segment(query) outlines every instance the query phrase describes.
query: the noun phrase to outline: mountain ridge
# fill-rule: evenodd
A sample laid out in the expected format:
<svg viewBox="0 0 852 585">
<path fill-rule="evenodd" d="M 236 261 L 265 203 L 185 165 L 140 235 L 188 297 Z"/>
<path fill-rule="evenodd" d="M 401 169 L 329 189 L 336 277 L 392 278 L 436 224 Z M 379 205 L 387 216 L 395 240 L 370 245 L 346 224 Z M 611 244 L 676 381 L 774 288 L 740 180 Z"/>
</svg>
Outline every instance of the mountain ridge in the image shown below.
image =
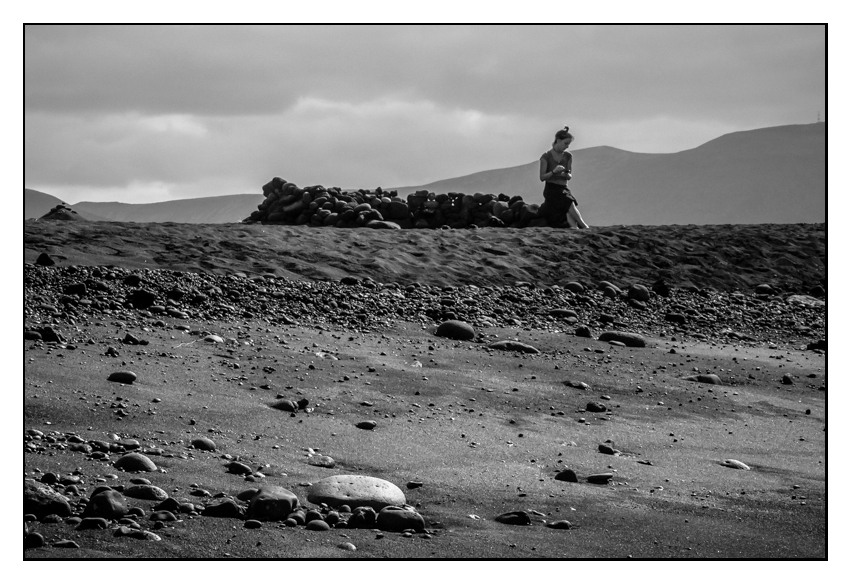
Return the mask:
<svg viewBox="0 0 852 585">
<path fill-rule="evenodd" d="M 826 221 L 826 122 L 779 126 L 728 133 L 694 148 L 672 153 L 637 153 L 609 146 L 598 146 L 574 151 L 574 174 L 569 186 L 587 223 L 594 225 L 756 224 L 763 223 L 822 223 Z M 146 204 L 82 202 L 70 206 L 84 216 L 93 214 L 111 221 L 198 223 L 221 223 L 240 222 L 251 214 L 264 199 L 259 193 L 182 199 Z M 525 164 L 483 171 L 415 186 L 395 188 L 401 197 L 422 189 L 437 193 L 457 192 L 520 195 L 529 203 L 542 203 L 543 184 L 538 180 L 538 159 Z"/>
</svg>

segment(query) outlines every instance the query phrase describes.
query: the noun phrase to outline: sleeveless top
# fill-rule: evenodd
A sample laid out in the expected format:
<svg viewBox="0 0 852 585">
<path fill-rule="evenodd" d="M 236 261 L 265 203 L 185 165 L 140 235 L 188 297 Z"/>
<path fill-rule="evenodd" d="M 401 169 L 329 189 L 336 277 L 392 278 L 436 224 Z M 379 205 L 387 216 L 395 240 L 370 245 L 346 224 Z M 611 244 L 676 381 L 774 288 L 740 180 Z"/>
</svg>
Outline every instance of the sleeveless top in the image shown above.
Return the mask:
<svg viewBox="0 0 852 585">
<path fill-rule="evenodd" d="M 540 157 L 540 160 L 544 160 L 546 163 L 546 172 L 549 173 L 558 165 L 562 165 L 569 171 L 571 171 L 573 158 L 571 153 L 567 151 L 563 152 L 561 157 L 557 160 L 553 155 L 551 150 L 549 150 Z M 546 180 L 546 182 L 553 183 L 564 186 L 567 186 L 567 176 L 564 174 L 557 174 Z"/>
</svg>

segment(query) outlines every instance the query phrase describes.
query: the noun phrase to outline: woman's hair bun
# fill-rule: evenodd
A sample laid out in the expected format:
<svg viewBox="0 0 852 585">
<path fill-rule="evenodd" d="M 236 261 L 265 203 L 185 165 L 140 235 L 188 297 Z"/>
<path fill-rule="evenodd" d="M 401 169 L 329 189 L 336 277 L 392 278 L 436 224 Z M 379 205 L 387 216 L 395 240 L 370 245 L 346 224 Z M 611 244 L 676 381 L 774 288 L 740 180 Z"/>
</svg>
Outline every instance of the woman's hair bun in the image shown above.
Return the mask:
<svg viewBox="0 0 852 585">
<path fill-rule="evenodd" d="M 569 127 L 566 125 L 560 130 L 556 132 L 555 137 L 556 140 L 563 140 L 570 137 L 573 141 L 573 137 L 569 131 Z"/>
</svg>

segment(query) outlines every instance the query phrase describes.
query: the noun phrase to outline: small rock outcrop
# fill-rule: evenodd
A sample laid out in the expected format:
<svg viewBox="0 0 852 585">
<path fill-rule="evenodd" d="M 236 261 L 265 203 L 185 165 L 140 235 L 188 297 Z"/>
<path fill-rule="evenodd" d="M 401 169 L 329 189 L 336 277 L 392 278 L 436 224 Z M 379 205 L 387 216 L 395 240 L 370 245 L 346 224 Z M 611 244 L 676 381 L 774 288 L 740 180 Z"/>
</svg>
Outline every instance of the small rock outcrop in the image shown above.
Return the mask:
<svg viewBox="0 0 852 585">
<path fill-rule="evenodd" d="M 39 221 L 43 220 L 80 221 L 88 221 L 66 204 L 62 203 L 54 207 L 46 214 L 39 219 Z"/>
</svg>

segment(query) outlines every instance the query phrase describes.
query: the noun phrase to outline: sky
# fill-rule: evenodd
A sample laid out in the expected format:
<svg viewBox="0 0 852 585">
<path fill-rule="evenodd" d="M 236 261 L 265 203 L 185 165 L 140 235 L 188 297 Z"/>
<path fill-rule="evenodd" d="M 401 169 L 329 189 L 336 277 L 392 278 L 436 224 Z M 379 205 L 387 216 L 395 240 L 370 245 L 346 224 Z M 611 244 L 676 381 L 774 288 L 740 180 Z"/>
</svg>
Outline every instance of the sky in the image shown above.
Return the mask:
<svg viewBox="0 0 852 585">
<path fill-rule="evenodd" d="M 550 147 L 555 132 L 567 124 L 576 138 L 572 150 L 605 145 L 637 152 L 675 152 L 693 148 L 729 132 L 826 120 L 826 29 L 822 26 L 769 25 L 487 26 L 124 26 L 25 26 L 24 32 L 24 187 L 46 192 L 72 204 L 81 201 L 151 202 L 182 198 L 259 192 L 274 175 L 298 184 L 362 188 L 413 186 L 481 171 L 531 163 Z"/>
</svg>

